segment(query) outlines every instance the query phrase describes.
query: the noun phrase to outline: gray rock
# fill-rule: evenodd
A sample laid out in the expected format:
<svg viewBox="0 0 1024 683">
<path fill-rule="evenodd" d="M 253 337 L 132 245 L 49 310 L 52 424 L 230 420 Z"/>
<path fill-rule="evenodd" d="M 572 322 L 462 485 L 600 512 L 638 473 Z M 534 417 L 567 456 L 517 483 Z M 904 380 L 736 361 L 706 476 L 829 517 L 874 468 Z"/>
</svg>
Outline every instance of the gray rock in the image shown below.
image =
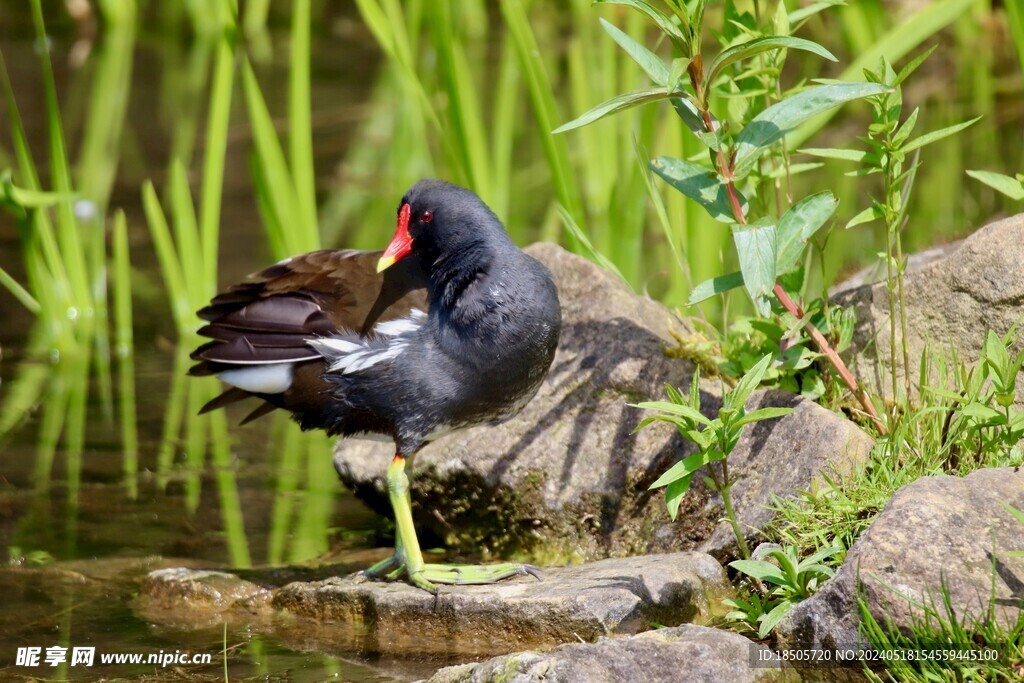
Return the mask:
<svg viewBox="0 0 1024 683">
<path fill-rule="evenodd" d="M 549 569 L 541 582 L 529 577 L 484 586 L 463 586 L 443 590 L 437 597 L 403 583 L 384 584 L 354 577 L 288 585 L 275 592 L 273 606 L 294 615 L 313 618 L 321 627 L 329 623 L 337 638 L 356 637 L 364 648 L 385 652 L 425 652 L 493 655 L 527 648 L 548 647 L 567 642 L 588 641 L 613 633 L 632 634 L 659 624 L 674 625 L 694 621 L 706 621 L 732 591 L 722 567 L 710 556 L 698 553 L 679 553 L 666 555 L 613 559 L 573 567 Z"/>
<path fill-rule="evenodd" d="M 629 638 L 606 638 L 595 643 L 565 645 L 548 652 L 529 651 L 512 654 L 478 663 L 445 668 L 437 672 L 427 683 L 526 683 L 537 681 L 552 683 L 618 683 L 624 681 L 635 683 L 652 683 L 686 681 L 694 683 L 744 683 L 799 680 L 794 670 L 784 670 L 773 664 L 752 665 L 767 649 L 733 633 L 695 624 L 646 632 Z"/>
<path fill-rule="evenodd" d="M 144 578 L 136 603 L 136 610 L 155 621 L 194 628 L 219 623 L 232 612 L 248 615 L 264 614 L 268 612 L 272 592 L 266 588 L 228 572 L 180 567 L 153 570 Z"/>
<path fill-rule="evenodd" d="M 1006 333 L 1020 316 L 1024 295 L 1024 213 L 989 224 L 953 247 L 943 256 L 905 275 L 905 297 L 911 379 L 919 376 L 921 355 L 926 343 L 939 350 L 955 348 L 961 361 L 977 361 L 986 329 L 992 329 L 1001 335 Z M 888 297 L 884 282 L 840 292 L 834 297 L 837 304 L 854 307 L 858 318 L 853 343 L 855 354 L 852 370 L 859 381 L 875 393 L 891 396 L 890 331 Z M 1018 401 L 1024 401 L 1024 383 L 1018 383 Z M 899 327 L 897 323 L 897 353 L 901 355 Z"/>
<path fill-rule="evenodd" d="M 419 529 L 448 546 L 485 555 L 527 559 L 542 565 L 643 553 L 703 549 L 725 556 L 734 542 L 729 527 L 721 523 L 721 501 L 698 481 L 680 509 L 679 522 L 669 520 L 661 494 L 647 489 L 660 474 L 693 449 L 670 426 L 660 424 L 632 434 L 643 413 L 626 404 L 664 398 L 664 383 L 687 387 L 695 368 L 691 361 L 673 356 L 674 336 L 691 334 L 685 324 L 660 304 L 633 294 L 610 273 L 553 245 L 541 244 L 527 250 L 551 269 L 558 285 L 563 312 L 563 334 L 551 371 L 538 394 L 519 415 L 503 425 L 457 432 L 429 446 L 417 457 L 413 493 L 414 513 Z M 833 465 L 841 469 L 866 457 L 872 441 L 849 421 L 810 402 L 781 392 L 761 392 L 753 399 L 758 405 L 779 404 L 796 406 L 795 414 L 751 427 L 732 456 L 731 472 L 740 479 L 734 491 L 738 516 L 752 537 L 770 515 L 764 508 L 773 495 L 785 496 L 806 488 L 817 471 Z M 391 516 L 384 481 L 391 445 L 364 441 L 341 441 L 334 462 L 343 482 L 383 515 Z M 704 381 L 701 398 L 711 412 L 720 404 L 718 383 Z"/>
<path fill-rule="evenodd" d="M 899 628 L 908 628 L 923 613 L 916 605 L 938 605 L 942 616 L 940 590 L 947 587 L 958 618 L 983 617 L 994 594 L 994 618 L 1006 623 L 1016 618 L 1024 603 L 1024 557 L 1011 557 L 1010 552 L 1024 550 L 1024 528 L 1000 505 L 1000 501 L 1024 510 L 1024 469 L 996 468 L 977 471 L 965 477 L 938 476 L 923 478 L 901 489 L 849 551 L 845 564 L 815 595 L 798 605 L 776 629 L 781 647 L 808 648 L 835 648 L 857 643 L 859 618 L 856 600 L 857 583 L 861 584 L 875 619 L 884 624 L 888 615 Z"/>
</svg>

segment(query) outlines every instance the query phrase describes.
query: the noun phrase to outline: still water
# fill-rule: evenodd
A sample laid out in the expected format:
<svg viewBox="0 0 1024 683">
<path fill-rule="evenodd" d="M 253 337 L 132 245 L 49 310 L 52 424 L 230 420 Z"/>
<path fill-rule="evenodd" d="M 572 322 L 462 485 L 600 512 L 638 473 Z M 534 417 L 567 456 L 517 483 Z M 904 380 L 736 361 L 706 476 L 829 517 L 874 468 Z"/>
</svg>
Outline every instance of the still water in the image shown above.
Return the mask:
<svg viewBox="0 0 1024 683">
<path fill-rule="evenodd" d="M 223 680 L 225 644 L 229 679 L 307 681 L 330 680 L 380 681 L 425 676 L 446 661 L 390 658 L 321 643 L 310 653 L 300 636 L 289 642 L 236 625 L 178 629 L 149 623 L 133 609 L 134 595 L 145 572 L 165 565 L 211 567 L 298 563 L 329 564 L 347 574 L 382 556 L 371 549 L 388 544 L 387 523 L 339 488 L 330 459 L 331 440 L 319 434 L 296 438 L 278 415 L 230 432 L 230 451 L 190 448 L 187 423 L 196 403 L 181 391 L 188 362 L 181 357 L 141 211 L 139 188 L 147 177 L 160 184 L 176 128 L 187 123 L 174 117 L 188 102 L 174 102 L 173 78 L 183 78 L 184 64 L 201 58 L 201 46 L 142 32 L 136 41 L 119 168 L 111 190 L 111 204 L 128 212 L 133 265 L 138 436 L 137 477 L 127 483 L 118 416 L 91 379 L 85 398 L 84 423 L 77 432 L 64 396 L 74 393 L 78 379 L 68 365 L 29 348 L 32 319 L 6 292 L 0 294 L 0 414 L 10 409 L 25 386 L 41 386 L 37 407 L 0 442 L 0 552 L 7 567 L 0 570 L 0 679 L 93 680 L 102 677 L 163 680 Z M 335 11 L 323 11 L 313 47 L 314 132 L 318 180 L 327 184 L 348 144 L 348 136 L 380 59 L 376 47 L 347 2 Z M 263 241 L 250 238 L 259 216 L 252 198 L 247 155 L 251 145 L 237 97 L 230 132 L 222 216 L 221 283 L 234 281 L 266 264 L 271 259 Z M 23 9 L 3 7 L 0 43 L 31 141 L 44 155 L 46 136 L 38 61 L 30 16 Z M 75 150 L 89 98 L 98 45 L 54 11 L 52 52 L 71 150 Z M 287 25 L 265 36 L 273 56 L 258 67 L 270 102 L 283 98 L 287 72 Z M 210 665 L 101 664 L 100 653 L 180 653 L 212 653 Z M 6 214 L 0 220 L 0 267 L 22 278 L 17 238 Z M 96 647 L 93 666 L 45 663 L 47 647 L 74 647 Z M 18 647 L 42 647 L 40 667 L 15 666 Z M 168 435 L 168 420 L 180 420 L 181 428 Z M 0 114 L 0 128 L 7 133 L 8 121 Z M 236 423 L 245 413 L 230 413 Z"/>
</svg>

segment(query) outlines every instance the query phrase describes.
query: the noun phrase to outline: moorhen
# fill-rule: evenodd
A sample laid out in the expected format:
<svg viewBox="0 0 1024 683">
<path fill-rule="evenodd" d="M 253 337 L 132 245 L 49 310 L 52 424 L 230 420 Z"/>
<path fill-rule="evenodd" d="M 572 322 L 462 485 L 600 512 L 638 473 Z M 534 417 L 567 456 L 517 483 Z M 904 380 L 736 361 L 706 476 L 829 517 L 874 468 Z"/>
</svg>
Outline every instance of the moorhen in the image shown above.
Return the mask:
<svg viewBox="0 0 1024 683">
<path fill-rule="evenodd" d="M 393 439 L 397 451 L 387 473 L 388 491 L 396 522 L 395 553 L 364 572 L 393 579 L 405 574 L 414 585 L 436 593 L 435 584 L 479 584 L 537 572 L 528 565 L 505 563 L 488 566 L 424 564 L 412 519 L 408 475 L 413 457 L 425 444 L 453 430 L 502 422 L 514 416 L 535 395 L 552 362 L 560 332 L 560 305 L 549 270 L 515 246 L 495 214 L 472 191 L 439 180 L 421 180 L 406 192 L 399 206 L 396 233 L 385 251 L 323 250 L 291 257 L 216 296 L 198 315 L 209 323 L 199 333 L 212 339 L 194 351 L 191 375 L 215 375 L 232 387 L 203 407 L 203 413 L 251 396 L 263 401 L 242 423 L 283 407 L 305 429 L 323 429 L 330 435 Z"/>
</svg>

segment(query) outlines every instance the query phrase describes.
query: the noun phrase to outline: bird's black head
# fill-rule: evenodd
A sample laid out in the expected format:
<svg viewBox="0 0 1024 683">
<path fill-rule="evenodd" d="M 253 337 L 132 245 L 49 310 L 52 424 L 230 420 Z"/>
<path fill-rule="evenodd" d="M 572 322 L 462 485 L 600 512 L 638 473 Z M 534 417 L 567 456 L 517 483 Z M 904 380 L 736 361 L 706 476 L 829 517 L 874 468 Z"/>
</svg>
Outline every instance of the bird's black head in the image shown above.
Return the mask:
<svg viewBox="0 0 1024 683">
<path fill-rule="evenodd" d="M 481 199 L 470 190 L 441 180 L 426 179 L 418 182 L 407 191 L 400 204 L 395 235 L 379 262 L 378 271 L 383 270 L 410 253 L 420 256 L 426 264 L 469 258 L 475 253 L 510 241 L 500 221 Z"/>
</svg>

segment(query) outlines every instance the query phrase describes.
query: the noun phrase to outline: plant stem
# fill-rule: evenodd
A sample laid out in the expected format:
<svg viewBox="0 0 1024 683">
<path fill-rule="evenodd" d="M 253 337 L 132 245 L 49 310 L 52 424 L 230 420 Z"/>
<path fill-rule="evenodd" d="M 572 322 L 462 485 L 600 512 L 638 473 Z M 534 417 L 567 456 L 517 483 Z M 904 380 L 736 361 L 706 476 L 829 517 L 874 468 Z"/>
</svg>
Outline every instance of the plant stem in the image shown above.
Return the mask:
<svg viewBox="0 0 1024 683">
<path fill-rule="evenodd" d="M 858 384 L 839 355 L 831 346 L 814 324 L 807 324 L 807 328 L 812 338 L 819 349 L 826 357 L 851 391 L 858 399 L 865 411 L 872 420 L 881 434 L 887 434 L 885 426 L 866 394 L 860 389 Z M 784 307 L 792 314 L 801 320 L 804 316 L 804 312 L 788 295 L 780 284 L 776 282 L 773 292 Z"/>
<path fill-rule="evenodd" d="M 750 559 L 750 551 L 733 508 L 731 498 L 731 484 L 728 474 L 727 456 L 721 463 L 721 480 L 715 473 L 713 466 L 709 465 L 708 469 L 715 489 L 722 497 L 726 516 L 733 530 L 742 559 Z"/>
</svg>

